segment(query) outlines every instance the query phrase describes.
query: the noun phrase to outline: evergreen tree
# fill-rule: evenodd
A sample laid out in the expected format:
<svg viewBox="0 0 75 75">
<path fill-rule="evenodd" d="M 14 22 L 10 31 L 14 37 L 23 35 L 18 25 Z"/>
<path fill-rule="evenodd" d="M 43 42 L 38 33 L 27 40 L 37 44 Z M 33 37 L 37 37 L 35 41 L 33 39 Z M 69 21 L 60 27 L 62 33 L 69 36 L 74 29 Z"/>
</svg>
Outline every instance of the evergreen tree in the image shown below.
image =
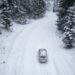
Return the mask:
<svg viewBox="0 0 75 75">
<path fill-rule="evenodd" d="M 61 32 L 65 32 L 63 30 L 64 18 L 66 16 L 68 8 L 73 5 L 73 4 L 75 1 L 75 0 L 60 0 L 59 3 L 59 11 L 57 23 L 58 30 L 63 31 Z"/>
<path fill-rule="evenodd" d="M 11 20 L 12 20 L 18 23 L 23 24 L 27 23 L 27 19 L 32 18 L 39 18 L 43 16 L 44 16 L 44 14 L 46 10 L 46 5 L 44 0 L 3 0 L 3 2 L 1 6 L 0 5 L 1 13 L 0 12 L 1 16 L 0 14 L 2 21 L 3 19 L 3 23 L 1 22 L 4 26 L 5 24 L 5 28 L 9 29 L 10 28 L 11 24 Z M 7 28 L 8 26 L 9 28 Z"/>
<path fill-rule="evenodd" d="M 70 7 L 67 11 L 67 13 L 65 17 L 64 18 L 65 21 L 63 26 L 64 32 L 64 36 L 63 41 L 65 44 L 67 48 L 69 48 L 73 47 L 73 43 L 75 39 L 75 3 L 74 5 Z"/>
<path fill-rule="evenodd" d="M 20 24 L 26 24 L 27 22 L 28 15 L 30 14 L 30 1 L 28 0 L 14 0 L 13 2 L 13 6 L 12 15 L 11 16 L 14 21 Z"/>
<path fill-rule="evenodd" d="M 39 18 L 43 16 L 46 10 L 46 5 L 44 1 L 42 0 L 16 0 L 16 8 L 14 4 L 14 10 L 12 15 L 12 19 L 19 23 L 25 24 L 27 21 L 26 19 L 29 18 Z"/>
<path fill-rule="evenodd" d="M 75 39 L 75 28 L 71 29 L 68 29 L 68 27 L 64 33 L 63 41 L 65 45 L 65 48 L 72 48 L 73 47 L 73 43 Z"/>
<path fill-rule="evenodd" d="M 72 48 L 73 46 L 74 41 L 75 39 L 74 40 L 75 36 L 75 3 L 74 5 L 75 1 L 75 0 L 60 0 L 60 7 L 59 5 L 60 8 L 58 16 L 57 24 L 58 30 L 62 31 L 64 38 L 63 36 L 63 41 L 67 49 L 68 48 Z"/>
<path fill-rule="evenodd" d="M 46 5 L 44 1 L 45 0 L 32 0 L 32 5 L 31 14 L 33 18 L 38 18 L 44 16 L 44 14 L 46 10 Z"/>
<path fill-rule="evenodd" d="M 9 5 L 7 1 L 8 0 L 3 1 L 3 2 L 0 7 L 1 11 L 0 16 L 2 25 L 3 24 L 5 28 L 5 29 L 9 30 L 11 25 L 11 21 L 9 20 L 10 16 L 11 9 L 10 11 Z"/>
</svg>

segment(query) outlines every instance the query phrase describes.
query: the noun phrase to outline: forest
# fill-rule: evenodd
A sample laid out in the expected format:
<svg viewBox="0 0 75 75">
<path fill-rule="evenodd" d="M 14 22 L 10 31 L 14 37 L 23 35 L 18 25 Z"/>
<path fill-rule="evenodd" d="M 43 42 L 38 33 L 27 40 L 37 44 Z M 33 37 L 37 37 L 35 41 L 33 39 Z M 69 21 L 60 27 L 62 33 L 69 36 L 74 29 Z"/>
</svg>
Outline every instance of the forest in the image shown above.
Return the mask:
<svg viewBox="0 0 75 75">
<path fill-rule="evenodd" d="M 66 48 L 73 48 L 75 41 L 75 0 L 60 0 L 59 3 L 59 9 L 58 14 L 57 27 L 59 31 L 63 36 L 62 40 L 64 43 Z"/>
<path fill-rule="evenodd" d="M 35 19 L 39 19 L 43 17 L 44 17 L 45 14 L 48 9 L 48 2 L 51 0 L 1 0 L 0 5 L 0 35 L 1 33 L 1 29 L 5 29 L 9 31 L 12 29 L 10 29 L 13 24 L 11 23 L 13 22 L 23 25 L 27 24 L 28 20 Z M 57 16 L 58 16 L 57 23 L 57 29 L 62 35 L 62 40 L 64 43 L 66 48 L 73 48 L 73 46 L 75 42 L 75 0 L 55 0 L 53 1 L 58 2 L 58 8 L 57 8 L 58 10 L 56 12 L 53 10 L 55 14 L 57 12 L 58 13 Z M 54 8 L 56 7 L 55 5 Z"/>
<path fill-rule="evenodd" d="M 13 21 L 20 24 L 26 24 L 27 23 L 27 19 L 37 19 L 43 17 L 45 13 L 46 9 L 46 2 L 43 0 L 2 0 L 0 4 L 0 23 L 2 24 L 2 28 L 3 27 L 8 30 L 9 30 L 12 24 L 12 20 Z"/>
</svg>

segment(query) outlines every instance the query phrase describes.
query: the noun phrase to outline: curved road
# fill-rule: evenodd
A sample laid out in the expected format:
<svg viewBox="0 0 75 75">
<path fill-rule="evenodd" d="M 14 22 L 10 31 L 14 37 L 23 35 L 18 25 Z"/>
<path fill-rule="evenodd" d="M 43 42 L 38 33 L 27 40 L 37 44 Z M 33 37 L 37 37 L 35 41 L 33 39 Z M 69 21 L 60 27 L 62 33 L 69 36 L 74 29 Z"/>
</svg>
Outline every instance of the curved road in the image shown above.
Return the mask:
<svg viewBox="0 0 75 75">
<path fill-rule="evenodd" d="M 8 59 L 5 69 L 5 74 L 3 75 L 75 75 L 75 70 L 74 72 L 75 66 L 75 52 L 74 50 L 70 51 L 65 50 L 61 48 L 60 49 L 61 44 L 56 32 L 56 18 L 57 20 L 56 14 L 52 13 L 54 12 L 51 12 L 47 13 L 45 17 L 42 19 L 36 21 L 29 26 L 24 30 L 19 35 L 16 39 L 14 43 L 13 48 Z M 38 62 L 38 58 L 37 53 L 39 48 L 46 48 L 48 52 L 48 63 L 46 64 L 41 64 Z"/>
</svg>

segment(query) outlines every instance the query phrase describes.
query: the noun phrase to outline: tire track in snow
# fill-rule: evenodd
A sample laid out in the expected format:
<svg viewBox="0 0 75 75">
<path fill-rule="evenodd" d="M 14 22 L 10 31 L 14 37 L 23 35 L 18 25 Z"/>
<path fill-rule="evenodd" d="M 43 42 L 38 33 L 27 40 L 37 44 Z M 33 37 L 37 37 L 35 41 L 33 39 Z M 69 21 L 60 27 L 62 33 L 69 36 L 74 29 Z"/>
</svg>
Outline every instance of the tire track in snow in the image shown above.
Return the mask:
<svg viewBox="0 0 75 75">
<path fill-rule="evenodd" d="M 24 38 L 22 38 L 24 36 L 24 34 L 27 34 L 27 31 L 31 29 L 31 31 L 28 32 L 29 34 L 27 35 L 29 37 L 25 38 L 26 40 L 25 43 L 27 42 L 27 40 L 29 38 L 30 35 L 32 30 L 33 31 L 33 29 L 35 29 L 36 27 L 35 23 L 33 23 L 33 26 L 31 26 L 24 30 L 19 36 L 19 38 L 16 38 L 16 41 L 15 40 L 14 46 L 11 52 L 9 58 L 8 58 L 8 62 L 7 63 L 9 64 L 6 66 L 11 67 L 9 69 L 11 69 L 10 73 L 7 73 L 7 75 L 10 75 L 10 73 L 12 73 L 12 75 L 13 75 L 13 72 L 11 72 L 13 69 L 12 67 L 15 65 L 16 66 L 15 64 L 17 63 L 11 60 L 13 60 L 13 58 L 15 59 L 16 56 L 15 56 L 16 54 L 15 53 L 19 52 L 15 50 L 16 49 L 16 47 L 18 48 L 19 47 L 19 45 L 17 45 L 19 43 L 20 44 L 20 42 L 22 43 L 22 40 L 21 41 L 19 41 L 20 39 L 24 39 Z M 10 65 L 14 64 L 13 66 Z M 14 63 L 12 63 L 12 62 L 14 62 Z M 35 27 L 33 28 L 33 27 Z M 37 22 L 36 22 L 37 23 Z M 24 42 L 24 41 L 23 42 Z M 18 49 L 17 49 L 18 50 Z M 21 51 L 22 52 L 22 51 Z M 17 60 L 17 59 L 16 59 Z M 11 62 L 12 61 L 12 62 Z M 11 69 L 12 68 L 12 69 Z M 8 72 L 8 71 L 7 72 Z"/>
<path fill-rule="evenodd" d="M 38 50 L 39 48 L 41 48 L 41 47 L 46 47 L 47 48 L 48 43 L 47 43 L 50 39 L 49 38 L 45 38 L 48 39 L 47 42 L 46 42 L 46 40 L 44 39 L 44 34 L 46 37 L 49 37 L 49 35 L 48 36 L 45 35 L 46 33 L 50 33 L 48 32 L 49 30 L 47 30 L 47 29 L 50 29 L 48 27 L 47 24 L 50 20 L 49 20 L 40 27 L 39 25 L 38 28 L 34 30 L 34 32 L 31 34 L 32 36 L 30 37 L 29 42 L 28 42 L 26 48 L 29 51 L 27 52 L 27 57 L 28 57 L 28 55 L 30 55 L 31 57 L 30 58 L 33 58 L 32 61 L 34 62 L 32 63 L 33 65 L 31 67 L 33 66 L 34 67 L 34 69 L 30 71 L 32 74 L 26 73 L 27 75 L 32 75 L 35 74 L 35 75 L 50 75 L 51 74 L 51 75 L 59 75 L 57 73 L 53 63 L 50 62 L 45 65 L 40 64 L 36 59 L 36 56 L 37 54 L 36 53 L 38 52 L 34 50 Z M 41 34 L 42 37 L 38 37 L 39 35 L 38 33 L 39 33 L 39 30 Z M 53 72 L 54 71 L 56 72 L 54 74 L 53 73 L 51 73 L 51 71 Z M 35 34 L 34 32 L 36 32 L 36 35 L 34 37 L 33 36 Z M 34 52 L 34 54 L 36 54 L 36 55 L 33 56 L 33 53 L 32 52 Z M 35 39 L 35 41 L 31 41 L 31 40 Z M 34 38 L 37 38 L 38 37 L 39 40 L 36 39 Z M 30 44 L 30 42 L 33 42 Z M 46 43 L 46 44 L 44 45 L 44 43 Z M 49 69 L 51 70 L 50 72 Z M 46 27 L 48 28 L 46 29 Z M 45 42 L 43 43 L 43 41 Z M 30 52 L 29 50 L 31 50 Z M 30 54 L 28 54 L 29 52 Z M 51 70 L 52 68 L 53 70 Z M 36 40 L 36 43 L 35 43 Z M 32 56 L 31 53 L 32 53 Z M 34 57 L 35 57 L 35 60 Z M 43 30 L 45 30 L 43 31 Z M 44 40 L 42 41 L 42 40 Z M 31 52 L 31 51 L 33 51 Z M 29 62 L 31 64 L 31 63 Z M 53 65 L 51 66 L 51 65 Z M 52 21 L 51 21 L 52 22 Z M 43 28 L 43 29 L 42 29 Z M 44 29 L 45 28 L 45 29 Z M 42 31 L 41 30 L 42 30 Z M 41 39 L 42 38 L 42 39 Z M 40 41 L 39 40 L 40 40 Z M 47 44 L 47 45 L 46 44 Z M 30 48 L 29 47 L 30 47 Z M 33 56 L 33 57 L 32 57 Z M 33 60 L 34 59 L 34 60 Z M 34 70 L 35 69 L 35 70 Z"/>
<path fill-rule="evenodd" d="M 66 61 L 70 58 L 64 59 L 67 57 L 63 55 L 65 54 L 61 53 L 59 54 L 54 55 L 57 56 L 55 58 L 55 62 L 57 69 L 59 72 L 59 74 L 64 75 L 73 75 L 75 74 L 71 71 L 73 70 L 68 63 L 68 61 Z"/>
<path fill-rule="evenodd" d="M 66 63 L 69 69 L 72 73 L 71 75 L 75 75 L 75 71 L 73 69 L 74 66 L 75 68 L 74 64 L 75 66 L 75 63 L 73 63 L 73 59 L 74 60 L 72 55 L 66 53 L 66 55 L 63 55 L 64 60 Z"/>
<path fill-rule="evenodd" d="M 37 21 L 30 26 L 21 33 L 20 34 L 18 38 L 16 38 L 16 40 L 14 44 L 14 48 L 13 48 L 9 58 L 8 60 L 7 67 L 6 65 L 7 69 L 5 75 L 26 75 L 24 74 L 29 75 L 74 75 L 70 72 L 72 71 L 71 68 L 72 67 L 69 67 L 68 61 L 66 60 L 68 60 L 64 54 L 65 52 L 60 50 L 60 49 L 57 44 L 56 37 L 54 29 L 51 28 L 51 37 L 49 34 L 47 35 L 48 30 L 46 30 L 44 29 L 48 28 L 46 27 L 51 27 L 51 24 L 55 25 L 54 24 L 53 22 L 55 22 L 51 20 L 51 22 L 50 26 L 45 27 L 45 25 L 43 28 L 43 26 L 44 25 L 48 24 L 46 23 L 47 21 L 49 26 L 49 22 L 50 23 L 48 19 L 51 19 L 49 18 L 45 19 L 48 20 L 44 23 L 42 22 L 44 22 L 44 20 L 39 21 L 39 24 L 38 21 Z M 47 48 L 48 51 L 49 56 L 48 60 L 49 58 L 49 62 L 45 65 L 40 64 L 37 62 L 36 55 L 38 48 L 41 48 L 42 47 Z M 49 46 L 48 43 L 49 45 L 50 43 L 50 47 L 48 49 L 47 47 Z M 36 37 L 40 34 L 38 33 L 42 34 L 38 37 Z M 42 23 L 43 23 L 43 24 L 41 27 L 40 26 Z M 38 32 L 38 29 L 39 29 L 40 32 Z M 59 48 L 57 51 L 56 48 Z M 56 46 L 54 49 L 54 45 Z M 36 34 L 34 32 L 37 32 Z M 34 36 L 33 36 L 34 34 L 36 35 Z M 44 30 L 45 30 L 46 31 L 42 31 Z M 34 42 L 37 41 L 36 43 Z M 46 39 L 45 37 L 46 35 Z M 50 40 L 49 38 L 50 36 Z"/>
</svg>

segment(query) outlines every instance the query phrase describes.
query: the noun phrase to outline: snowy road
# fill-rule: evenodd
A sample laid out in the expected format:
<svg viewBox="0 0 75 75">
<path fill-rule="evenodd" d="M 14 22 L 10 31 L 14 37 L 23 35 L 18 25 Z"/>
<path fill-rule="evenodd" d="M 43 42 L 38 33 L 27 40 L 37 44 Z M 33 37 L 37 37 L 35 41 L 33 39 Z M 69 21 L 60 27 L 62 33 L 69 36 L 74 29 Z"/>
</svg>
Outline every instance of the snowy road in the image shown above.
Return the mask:
<svg viewBox="0 0 75 75">
<path fill-rule="evenodd" d="M 44 17 L 46 18 L 41 19 L 36 21 L 30 25 L 24 30 L 20 33 L 16 39 L 16 41 L 14 43 L 13 48 L 8 59 L 5 69 L 5 74 L 3 75 L 75 75 L 75 70 L 74 72 L 75 66 L 75 52 L 74 50 L 70 51 L 64 50 L 61 48 L 60 47 L 61 42 L 58 37 L 56 33 L 56 25 L 55 27 L 57 17 L 56 16 L 54 13 L 51 12 L 49 13 Z M 38 61 L 38 57 L 37 53 L 39 48 L 46 48 L 48 52 L 48 63 L 46 64 L 40 64 Z"/>
</svg>

